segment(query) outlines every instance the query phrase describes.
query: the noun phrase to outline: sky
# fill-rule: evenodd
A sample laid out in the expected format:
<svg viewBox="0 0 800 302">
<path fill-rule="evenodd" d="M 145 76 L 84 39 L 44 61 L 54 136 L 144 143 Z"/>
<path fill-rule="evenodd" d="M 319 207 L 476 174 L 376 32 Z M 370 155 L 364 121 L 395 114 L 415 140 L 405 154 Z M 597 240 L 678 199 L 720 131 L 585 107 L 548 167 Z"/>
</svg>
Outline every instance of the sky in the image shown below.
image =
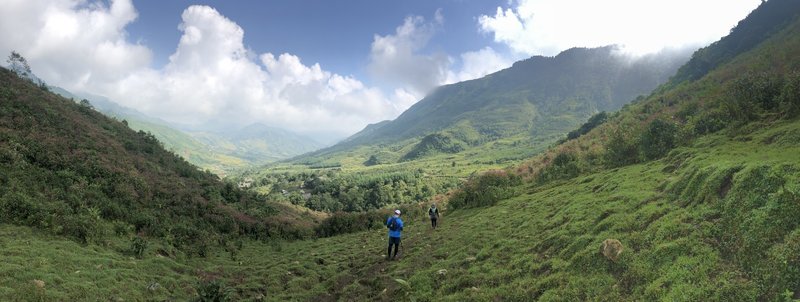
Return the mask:
<svg viewBox="0 0 800 302">
<path fill-rule="evenodd" d="M 26 58 L 35 74 L 48 83 L 71 91 L 105 96 L 119 104 L 179 125 L 219 128 L 240 127 L 255 123 L 279 127 L 327 141 L 344 138 L 371 123 L 395 118 L 438 86 L 476 78 L 509 67 L 513 62 L 536 55 L 553 56 L 571 47 L 594 47 L 617 44 L 625 54 L 636 56 L 668 48 L 701 47 L 721 38 L 762 1 L 758 0 L 465 0 L 280 0 L 202 1 L 74 0 L 0 0 L 0 55 L 16 51 Z"/>
</svg>

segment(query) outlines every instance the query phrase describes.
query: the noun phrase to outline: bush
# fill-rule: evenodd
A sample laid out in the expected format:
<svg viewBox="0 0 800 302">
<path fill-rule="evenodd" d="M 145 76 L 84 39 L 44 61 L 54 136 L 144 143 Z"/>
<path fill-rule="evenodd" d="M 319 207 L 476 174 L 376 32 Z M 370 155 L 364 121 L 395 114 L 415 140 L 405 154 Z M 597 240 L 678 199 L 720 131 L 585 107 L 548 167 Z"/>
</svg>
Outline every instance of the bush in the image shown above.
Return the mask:
<svg viewBox="0 0 800 302">
<path fill-rule="evenodd" d="M 574 152 L 560 152 L 556 156 L 548 166 L 541 171 L 537 178 L 538 183 L 542 183 L 553 180 L 560 179 L 567 179 L 575 177 L 581 172 L 579 165 L 579 158 Z"/>
<path fill-rule="evenodd" d="M 219 280 L 212 280 L 208 281 L 202 281 L 197 284 L 196 289 L 198 296 L 194 301 L 211 302 L 218 302 L 227 301 L 231 293 L 231 289 L 226 287 L 224 283 Z"/>
<path fill-rule="evenodd" d="M 608 166 L 615 167 L 624 166 L 638 162 L 638 142 L 634 136 L 630 127 L 620 126 L 612 130 L 605 147 L 604 158 Z"/>
<path fill-rule="evenodd" d="M 604 111 L 596 114 L 589 118 L 587 122 L 583 124 L 580 128 L 569 132 L 567 136 L 567 140 L 571 140 L 577 138 L 582 135 L 587 133 L 598 126 L 604 123 L 608 118 L 608 114 Z"/>
<path fill-rule="evenodd" d="M 754 120 L 762 111 L 774 111 L 778 106 L 778 100 L 783 86 L 782 79 L 765 73 L 748 73 L 735 80 L 727 91 L 728 97 L 723 107 L 731 119 L 741 122 L 746 122 Z"/>
<path fill-rule="evenodd" d="M 694 133 L 698 135 L 708 134 L 716 132 L 723 129 L 728 126 L 729 120 L 728 116 L 721 111 L 717 109 L 711 109 L 704 112 L 692 119 L 692 128 Z"/>
<path fill-rule="evenodd" d="M 660 119 L 656 119 L 651 122 L 641 136 L 640 141 L 640 147 L 643 157 L 647 160 L 657 159 L 663 156 L 676 146 L 676 140 L 678 128 L 675 124 Z"/>
<path fill-rule="evenodd" d="M 521 178 L 517 175 L 501 170 L 489 171 L 476 177 L 472 178 L 465 183 L 463 187 L 454 192 L 449 201 L 449 205 L 454 209 L 490 206 L 496 204 L 498 201 L 512 197 L 516 193 L 513 187 L 522 183 Z"/>
<path fill-rule="evenodd" d="M 800 72 L 794 72 L 788 75 L 779 98 L 779 110 L 785 117 L 790 118 L 796 117 L 800 112 Z"/>
<path fill-rule="evenodd" d="M 145 250 L 147 249 L 148 243 L 143 237 L 139 236 L 134 236 L 131 241 L 131 245 L 130 249 L 132 254 L 137 257 L 141 259 L 144 254 Z"/>
<path fill-rule="evenodd" d="M 341 234 L 357 232 L 372 229 L 383 226 L 385 219 L 388 214 L 386 211 L 367 211 L 369 212 L 357 213 L 351 213 L 339 212 L 335 213 L 321 222 L 315 229 L 315 233 L 321 237 L 328 237 Z"/>
</svg>

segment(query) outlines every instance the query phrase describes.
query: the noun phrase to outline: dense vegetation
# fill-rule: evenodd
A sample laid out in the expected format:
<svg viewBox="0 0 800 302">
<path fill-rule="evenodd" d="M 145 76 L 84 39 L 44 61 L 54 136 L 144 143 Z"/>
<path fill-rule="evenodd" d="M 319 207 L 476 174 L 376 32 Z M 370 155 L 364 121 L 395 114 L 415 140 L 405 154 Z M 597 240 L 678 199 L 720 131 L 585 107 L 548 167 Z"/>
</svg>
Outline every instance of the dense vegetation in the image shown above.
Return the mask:
<svg viewBox="0 0 800 302">
<path fill-rule="evenodd" d="M 436 178 L 426 177 L 424 171 L 402 172 L 391 171 L 383 172 L 372 171 L 368 173 L 344 173 L 340 170 L 328 169 L 303 172 L 287 172 L 271 174 L 261 174 L 251 185 L 257 188 L 262 188 L 270 199 L 278 201 L 284 201 L 318 211 L 333 212 L 341 211 L 356 212 L 381 209 L 389 205 L 395 205 L 415 203 L 427 200 L 438 194 L 444 193 L 458 183 L 458 179 L 448 178 Z"/>
<path fill-rule="evenodd" d="M 174 248 L 189 254 L 204 255 L 208 246 L 243 236 L 262 238 L 281 236 L 298 237 L 302 233 L 292 227 L 280 225 L 271 218 L 278 211 L 257 194 L 239 190 L 234 184 L 221 182 L 215 175 L 201 171 L 175 154 L 165 150 L 152 134 L 132 131 L 124 123 L 105 117 L 84 102 L 78 104 L 50 93 L 3 68 L 0 72 L 0 147 L 0 216 L 3 221 L 37 228 L 85 242 L 101 243 L 111 236 L 133 236 L 162 239 Z"/>
</svg>

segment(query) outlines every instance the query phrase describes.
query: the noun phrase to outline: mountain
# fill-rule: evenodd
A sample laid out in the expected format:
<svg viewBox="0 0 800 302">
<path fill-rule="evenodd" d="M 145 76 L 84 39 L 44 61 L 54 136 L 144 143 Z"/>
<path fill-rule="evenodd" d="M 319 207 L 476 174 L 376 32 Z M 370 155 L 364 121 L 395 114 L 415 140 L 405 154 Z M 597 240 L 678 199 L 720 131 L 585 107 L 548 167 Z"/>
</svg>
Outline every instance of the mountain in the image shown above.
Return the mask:
<svg viewBox="0 0 800 302">
<path fill-rule="evenodd" d="M 322 145 L 309 138 L 280 128 L 270 127 L 260 124 L 252 124 L 243 128 L 234 131 L 218 132 L 188 132 L 192 137 L 210 147 L 212 151 L 243 159 L 251 165 L 263 164 L 295 156 L 320 149 Z"/>
<path fill-rule="evenodd" d="M 373 125 L 334 146 L 309 155 L 313 156 L 328 155 L 355 149 L 359 145 L 391 144 L 413 139 L 413 143 L 418 143 L 427 135 L 435 134 L 448 137 L 461 144 L 475 146 L 502 138 L 515 136 L 540 137 L 556 134 L 563 134 L 575 128 L 588 117 L 598 112 L 616 110 L 639 96 L 648 94 L 656 87 L 667 80 L 688 57 L 688 52 L 666 52 L 635 59 L 624 55 L 613 45 L 594 49 L 576 48 L 567 50 L 554 57 L 538 56 L 514 63 L 512 67 L 481 78 L 440 87 L 411 107 L 394 120 Z"/>
<path fill-rule="evenodd" d="M 51 86 L 52 91 L 62 96 L 76 100 L 87 99 L 92 107 L 108 116 L 123 120 L 134 130 L 141 130 L 153 134 L 168 149 L 183 157 L 191 163 L 220 175 L 225 176 L 235 171 L 276 161 L 319 149 L 323 146 L 309 138 L 282 129 L 255 124 L 237 130 L 215 131 L 207 131 L 185 130 L 168 122 L 149 116 L 134 109 L 121 106 L 105 97 L 89 94 L 74 94 L 62 88 Z"/>
</svg>

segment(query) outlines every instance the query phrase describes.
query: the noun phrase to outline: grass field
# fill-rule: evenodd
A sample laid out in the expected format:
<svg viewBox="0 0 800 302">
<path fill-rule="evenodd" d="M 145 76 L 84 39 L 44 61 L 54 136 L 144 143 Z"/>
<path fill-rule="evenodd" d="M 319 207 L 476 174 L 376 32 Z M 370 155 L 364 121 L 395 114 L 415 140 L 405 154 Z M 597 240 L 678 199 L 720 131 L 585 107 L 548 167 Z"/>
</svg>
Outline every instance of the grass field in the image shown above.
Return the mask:
<svg viewBox="0 0 800 302">
<path fill-rule="evenodd" d="M 159 256 L 161 245 L 151 242 L 142 260 L 126 254 L 130 244 L 126 238 L 109 238 L 105 245 L 82 245 L 21 227 L 1 225 L 3 242 L 0 251 L 4 264 L 0 269 L 0 300 L 79 300 L 112 299 L 137 300 L 189 299 L 201 292 L 222 292 L 237 300 L 302 301 L 364 300 L 453 301 L 519 301 L 610 300 L 731 301 L 792 299 L 800 290 L 800 230 L 796 218 L 800 211 L 800 143 L 800 122 L 783 122 L 768 126 L 756 125 L 735 136 L 720 134 L 700 138 L 691 146 L 678 148 L 662 160 L 603 171 L 541 186 L 528 183 L 518 188 L 519 195 L 487 208 L 443 212 L 440 229 L 431 230 L 427 217 L 420 213 L 404 217 L 407 222 L 399 261 L 385 262 L 386 229 L 302 241 L 244 242 L 242 249 L 233 253 L 215 247 L 207 258 L 186 258 L 180 255 Z M 625 248 L 617 262 L 605 258 L 599 251 L 603 239 L 618 239 Z M 45 281 L 42 289 L 33 280 Z"/>
</svg>

